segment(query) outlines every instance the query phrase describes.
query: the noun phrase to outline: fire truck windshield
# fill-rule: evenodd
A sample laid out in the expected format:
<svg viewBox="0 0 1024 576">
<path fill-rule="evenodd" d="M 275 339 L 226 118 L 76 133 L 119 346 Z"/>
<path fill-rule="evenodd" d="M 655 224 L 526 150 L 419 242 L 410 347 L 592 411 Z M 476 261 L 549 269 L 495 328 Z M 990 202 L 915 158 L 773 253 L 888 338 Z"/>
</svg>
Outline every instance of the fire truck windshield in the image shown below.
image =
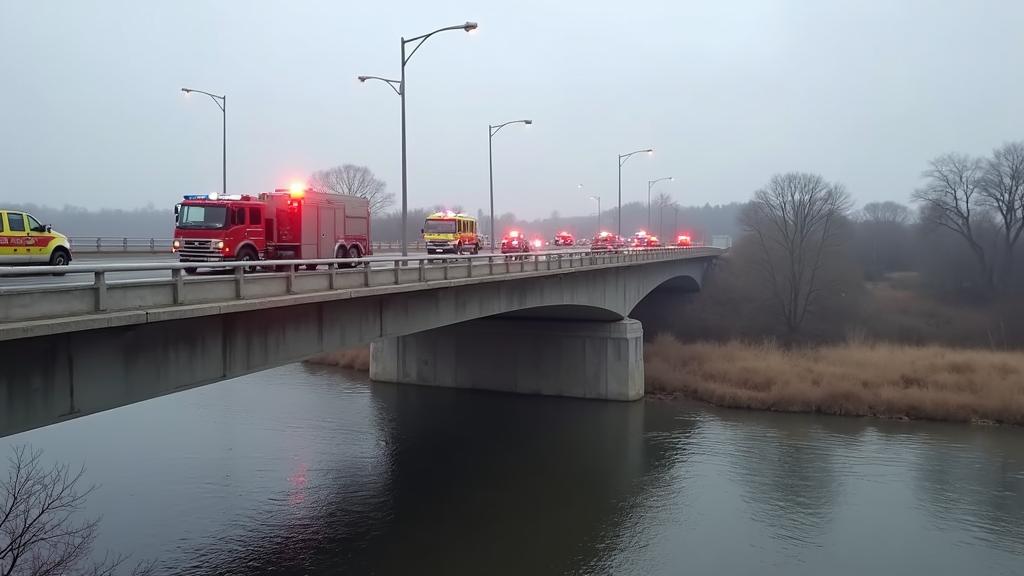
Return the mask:
<svg viewBox="0 0 1024 576">
<path fill-rule="evenodd" d="M 456 222 L 453 220 L 425 220 L 424 232 L 430 234 L 452 234 L 456 232 Z"/>
<path fill-rule="evenodd" d="M 223 206 L 183 205 L 180 210 L 179 215 L 178 228 L 197 228 L 212 229 L 224 227 L 226 222 L 227 208 Z"/>
</svg>

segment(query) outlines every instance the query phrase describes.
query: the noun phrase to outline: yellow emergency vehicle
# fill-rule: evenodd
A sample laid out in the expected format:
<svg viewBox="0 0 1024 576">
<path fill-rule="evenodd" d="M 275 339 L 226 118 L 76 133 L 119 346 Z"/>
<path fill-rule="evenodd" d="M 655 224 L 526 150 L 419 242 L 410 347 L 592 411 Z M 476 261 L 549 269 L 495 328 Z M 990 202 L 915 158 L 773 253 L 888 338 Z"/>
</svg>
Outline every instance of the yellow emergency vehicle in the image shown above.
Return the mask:
<svg viewBox="0 0 1024 576">
<path fill-rule="evenodd" d="M 432 213 L 426 218 L 422 232 L 428 254 L 450 253 L 457 254 L 467 253 L 475 254 L 479 252 L 481 243 L 477 230 L 477 220 L 466 214 L 447 211 Z"/>
<path fill-rule="evenodd" d="M 65 235 L 53 231 L 51 226 L 40 222 L 30 214 L 16 210 L 0 209 L 0 266 L 17 265 L 48 265 L 61 266 L 68 265 L 72 258 L 70 243 Z"/>
</svg>

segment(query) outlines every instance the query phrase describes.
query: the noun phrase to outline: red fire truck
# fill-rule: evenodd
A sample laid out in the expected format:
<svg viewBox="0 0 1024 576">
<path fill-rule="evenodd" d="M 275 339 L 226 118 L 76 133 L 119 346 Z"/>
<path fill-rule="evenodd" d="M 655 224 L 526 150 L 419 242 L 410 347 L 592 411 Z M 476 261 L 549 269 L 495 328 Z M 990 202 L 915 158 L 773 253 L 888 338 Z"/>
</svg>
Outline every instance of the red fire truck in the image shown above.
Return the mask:
<svg viewBox="0 0 1024 576">
<path fill-rule="evenodd" d="M 357 258 L 372 254 L 370 243 L 370 223 L 368 201 L 359 197 L 315 192 L 302 185 L 294 185 L 290 188 L 257 195 L 186 195 L 183 202 L 176 206 L 177 219 L 172 247 L 182 263 L 194 263 L 215 267 L 216 262 L 291 259 Z M 187 268 L 186 272 L 193 273 L 197 268 Z M 315 269 L 316 265 L 307 265 L 307 269 Z"/>
</svg>

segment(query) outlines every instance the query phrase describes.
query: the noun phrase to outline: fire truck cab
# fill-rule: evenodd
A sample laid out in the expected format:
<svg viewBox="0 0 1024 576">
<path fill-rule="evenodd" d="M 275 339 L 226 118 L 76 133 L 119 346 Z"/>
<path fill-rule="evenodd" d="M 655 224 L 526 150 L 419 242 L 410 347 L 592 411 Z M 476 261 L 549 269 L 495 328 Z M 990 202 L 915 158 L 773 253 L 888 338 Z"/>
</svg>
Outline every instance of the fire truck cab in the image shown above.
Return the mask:
<svg viewBox="0 0 1024 576">
<path fill-rule="evenodd" d="M 187 195 L 177 209 L 177 222 L 172 247 L 182 262 L 206 264 L 228 261 L 250 261 L 284 259 L 358 258 L 372 253 L 369 241 L 370 229 L 368 203 L 364 198 L 315 192 L 297 185 L 288 190 L 277 190 L 257 196 L 245 195 L 223 196 L 215 195 Z M 306 265 L 311 270 L 316 265 Z"/>
<path fill-rule="evenodd" d="M 471 254 L 478 254 L 481 246 L 481 240 L 477 232 L 477 223 L 476 219 L 466 214 L 449 211 L 432 213 L 425 219 L 424 226 L 421 230 L 428 254 L 441 254 L 445 253 L 462 254 L 467 252 Z"/>
</svg>

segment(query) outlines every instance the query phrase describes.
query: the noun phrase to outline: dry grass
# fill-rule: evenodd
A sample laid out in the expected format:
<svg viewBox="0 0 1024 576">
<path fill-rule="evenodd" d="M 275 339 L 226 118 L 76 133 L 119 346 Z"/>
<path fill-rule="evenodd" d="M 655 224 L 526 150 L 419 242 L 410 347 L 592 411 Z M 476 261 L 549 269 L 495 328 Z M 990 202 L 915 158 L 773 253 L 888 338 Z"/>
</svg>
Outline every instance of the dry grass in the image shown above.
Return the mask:
<svg viewBox="0 0 1024 576">
<path fill-rule="evenodd" d="M 708 343 L 683 344 L 669 336 L 660 336 L 646 345 L 645 358 L 646 384 L 648 392 L 683 395 L 721 406 L 780 411 L 958 421 L 988 421 L 1024 425 L 1024 354 L 934 346 L 912 347 L 899 345 L 858 343 L 789 350 L 768 343 L 759 345 L 734 342 L 722 344 Z"/>
<path fill-rule="evenodd" d="M 335 366 L 364 371 L 369 371 L 370 359 L 370 355 L 369 346 L 364 346 L 327 353 L 317 355 L 306 360 L 310 363 Z"/>
</svg>

